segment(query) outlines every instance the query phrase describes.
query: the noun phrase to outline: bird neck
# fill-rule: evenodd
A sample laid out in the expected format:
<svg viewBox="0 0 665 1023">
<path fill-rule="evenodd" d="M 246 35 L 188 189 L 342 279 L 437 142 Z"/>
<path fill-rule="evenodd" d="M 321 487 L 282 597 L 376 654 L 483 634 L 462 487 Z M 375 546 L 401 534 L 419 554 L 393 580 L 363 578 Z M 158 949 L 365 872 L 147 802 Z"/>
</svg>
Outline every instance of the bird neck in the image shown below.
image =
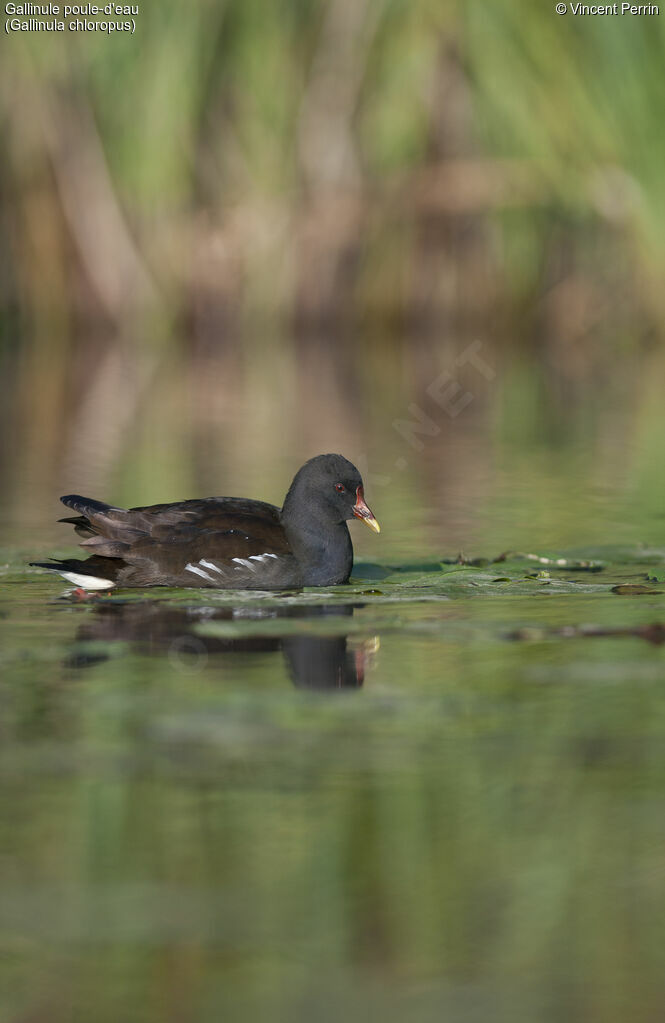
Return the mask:
<svg viewBox="0 0 665 1023">
<path fill-rule="evenodd" d="M 347 582 L 353 563 L 353 550 L 350 535 L 346 522 L 331 522 L 324 509 L 308 508 L 304 515 L 305 504 L 289 500 L 290 492 L 282 510 L 281 520 L 292 550 L 303 571 L 304 585 L 330 585 Z"/>
</svg>

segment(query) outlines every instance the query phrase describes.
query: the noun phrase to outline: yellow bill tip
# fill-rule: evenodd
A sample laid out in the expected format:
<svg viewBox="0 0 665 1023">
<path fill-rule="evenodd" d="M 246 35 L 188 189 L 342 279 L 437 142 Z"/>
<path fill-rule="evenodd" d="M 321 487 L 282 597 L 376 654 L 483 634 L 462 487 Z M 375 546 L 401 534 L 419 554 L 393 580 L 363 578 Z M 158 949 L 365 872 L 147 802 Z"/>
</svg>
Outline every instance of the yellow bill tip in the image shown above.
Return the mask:
<svg viewBox="0 0 665 1023">
<path fill-rule="evenodd" d="M 373 517 L 362 517 L 362 521 L 371 529 L 378 534 L 381 530 L 380 526 L 377 520 Z"/>
</svg>

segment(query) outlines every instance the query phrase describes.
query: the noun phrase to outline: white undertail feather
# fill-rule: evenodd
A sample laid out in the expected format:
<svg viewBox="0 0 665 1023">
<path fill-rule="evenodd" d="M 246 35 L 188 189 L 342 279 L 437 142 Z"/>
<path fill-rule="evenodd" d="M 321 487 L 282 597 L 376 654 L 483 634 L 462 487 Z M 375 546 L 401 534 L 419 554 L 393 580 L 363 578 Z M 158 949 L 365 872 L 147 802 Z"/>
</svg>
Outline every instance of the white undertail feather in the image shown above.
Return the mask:
<svg viewBox="0 0 665 1023">
<path fill-rule="evenodd" d="M 78 587 L 90 591 L 104 590 L 113 588 L 116 584 L 110 580 L 72 572 L 62 571 L 59 573 L 64 579 Z"/>
</svg>

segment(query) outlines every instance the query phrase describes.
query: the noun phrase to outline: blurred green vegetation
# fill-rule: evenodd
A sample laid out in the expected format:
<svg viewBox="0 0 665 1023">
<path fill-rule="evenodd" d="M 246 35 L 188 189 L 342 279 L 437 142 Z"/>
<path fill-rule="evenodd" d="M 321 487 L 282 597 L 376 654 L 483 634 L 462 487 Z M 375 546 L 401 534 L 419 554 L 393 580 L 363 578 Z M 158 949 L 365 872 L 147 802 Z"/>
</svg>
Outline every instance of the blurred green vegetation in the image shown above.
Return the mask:
<svg viewBox="0 0 665 1023">
<path fill-rule="evenodd" d="M 534 343 L 536 325 L 563 342 L 587 343 L 587 332 L 630 333 L 633 346 L 663 313 L 660 280 L 664 263 L 660 80 L 664 30 L 662 17 L 559 17 L 551 5 L 509 1 L 441 4 L 432 0 L 300 0 L 278 6 L 259 0 L 164 2 L 141 4 L 135 35 L 16 33 L 5 39 L 1 81 L 3 160 L 2 227 L 7 275 L 1 297 L 5 335 L 19 322 L 24 337 L 42 324 L 50 337 L 78 325 L 137 326 L 148 309 L 218 337 L 257 318 L 274 324 L 440 326 L 443 318 L 514 317 L 530 306 L 536 321 L 522 341 Z"/>
<path fill-rule="evenodd" d="M 524 529 L 539 524 L 566 545 L 598 488 L 618 487 L 623 505 L 655 513 L 662 505 L 662 405 L 660 392 L 664 252 L 660 83 L 663 17 L 575 17 L 525 0 L 443 4 L 429 0 L 302 0 L 279 6 L 260 0 L 164 2 L 142 4 L 134 36 L 16 33 L 4 38 L 0 80 L 2 160 L 0 199 L 0 454 L 2 522 L 40 530 L 58 492 L 85 489 L 132 504 L 230 489 L 278 500 L 299 462 L 319 450 L 342 450 L 384 481 L 381 499 L 396 510 L 398 531 L 424 527 L 423 543 L 468 543 L 469 508 L 509 502 L 511 487 L 525 490 Z M 449 371 L 474 402 L 455 420 L 433 407 L 427 387 Z M 414 405 L 436 419 L 438 432 L 421 450 L 404 444 L 391 425 Z M 496 376 L 489 382 L 454 362 L 477 339 Z M 578 506 L 566 531 L 564 494 Z"/>
</svg>

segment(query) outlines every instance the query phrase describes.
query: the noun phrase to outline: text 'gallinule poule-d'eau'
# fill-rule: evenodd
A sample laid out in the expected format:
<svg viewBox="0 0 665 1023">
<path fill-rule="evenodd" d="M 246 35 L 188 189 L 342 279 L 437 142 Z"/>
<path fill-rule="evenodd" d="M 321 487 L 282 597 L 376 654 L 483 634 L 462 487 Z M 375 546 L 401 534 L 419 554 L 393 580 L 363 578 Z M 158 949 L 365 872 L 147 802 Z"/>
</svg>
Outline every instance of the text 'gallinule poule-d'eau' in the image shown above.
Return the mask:
<svg viewBox="0 0 665 1023">
<path fill-rule="evenodd" d="M 85 590 L 103 590 L 119 587 L 163 586 L 269 590 L 305 586 L 325 586 L 347 582 L 353 565 L 353 549 L 346 521 L 356 516 L 378 533 L 379 525 L 364 500 L 363 481 L 356 467 L 341 455 L 329 454 L 312 457 L 296 474 L 281 509 L 263 501 L 226 497 L 195 499 L 126 510 L 72 494 L 61 499 L 65 505 L 79 514 L 61 521 L 73 524 L 77 533 L 86 538 L 81 545 L 93 555 L 85 560 L 69 559 L 33 564 L 56 572 Z"/>
</svg>

